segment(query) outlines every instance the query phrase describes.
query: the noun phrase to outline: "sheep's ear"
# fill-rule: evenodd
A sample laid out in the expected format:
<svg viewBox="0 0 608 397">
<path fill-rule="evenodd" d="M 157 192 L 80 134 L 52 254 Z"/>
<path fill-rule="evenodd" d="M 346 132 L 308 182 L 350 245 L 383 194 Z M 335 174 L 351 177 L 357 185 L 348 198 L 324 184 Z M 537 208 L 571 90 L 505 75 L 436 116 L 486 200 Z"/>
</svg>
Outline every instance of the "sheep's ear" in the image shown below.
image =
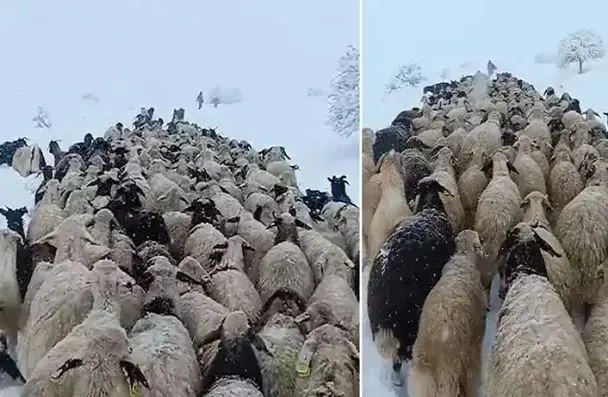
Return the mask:
<svg viewBox="0 0 608 397">
<path fill-rule="evenodd" d="M 199 285 L 203 285 L 203 282 L 200 281 L 195 279 L 186 273 L 178 270 L 176 274 L 176 278 L 177 280 L 182 282 L 195 284 Z"/>
<path fill-rule="evenodd" d="M 38 244 L 48 244 L 56 248 L 56 241 L 55 241 L 57 236 L 55 232 L 54 231 L 50 233 L 49 233 L 36 241 L 31 245 Z"/>
<path fill-rule="evenodd" d="M 507 161 L 507 167 L 509 171 L 515 173 L 515 174 L 519 174 L 519 173 L 515 167 L 514 167 L 510 161 Z"/>
<path fill-rule="evenodd" d="M 520 208 L 524 208 L 526 206 L 530 204 L 530 200 L 529 197 L 526 197 L 521 201 Z"/>
<path fill-rule="evenodd" d="M 562 255 L 557 252 L 546 240 L 541 237 L 535 229 L 533 229 L 534 236 L 536 241 L 539 245 L 542 250 L 545 251 L 554 257 L 560 258 Z"/>
<path fill-rule="evenodd" d="M 553 211 L 553 208 L 547 196 L 543 196 L 542 203 L 546 210 L 551 211 Z"/>
<path fill-rule="evenodd" d="M 296 226 L 303 228 L 307 230 L 311 230 L 313 228 L 310 226 L 298 219 L 296 219 L 295 222 Z"/>
<path fill-rule="evenodd" d="M 75 368 L 79 367 L 83 365 L 83 361 L 80 359 L 76 359 L 70 358 L 72 359 L 69 359 L 65 362 L 58 368 L 56 372 L 51 378 L 54 379 L 58 379 L 66 372 L 74 368 Z"/>
<path fill-rule="evenodd" d="M 252 332 L 251 335 L 251 344 L 259 351 L 263 351 L 269 355 L 269 356 L 274 357 L 274 355 L 268 347 L 265 340 L 258 334 Z"/>
</svg>

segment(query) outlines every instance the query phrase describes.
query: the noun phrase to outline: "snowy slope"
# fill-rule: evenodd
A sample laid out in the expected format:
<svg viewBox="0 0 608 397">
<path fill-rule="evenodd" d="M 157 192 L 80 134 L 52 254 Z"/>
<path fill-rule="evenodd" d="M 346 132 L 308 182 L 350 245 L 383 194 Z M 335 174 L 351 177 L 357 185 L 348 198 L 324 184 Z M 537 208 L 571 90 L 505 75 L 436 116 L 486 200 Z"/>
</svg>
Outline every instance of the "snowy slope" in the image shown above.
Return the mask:
<svg viewBox="0 0 608 397">
<path fill-rule="evenodd" d="M 391 46 L 386 42 L 381 49 L 377 44 L 382 41 L 382 33 L 373 29 L 386 30 L 385 39 L 391 26 L 390 20 L 400 13 L 396 10 L 404 6 L 391 1 L 393 7 L 390 13 L 377 9 L 372 5 L 363 8 L 364 24 L 366 19 L 368 27 L 364 32 L 363 79 L 364 83 L 363 100 L 363 126 L 376 130 L 387 126 L 401 110 L 420 105 L 423 86 L 445 80 L 438 77 L 444 67 L 450 70 L 449 79 L 457 79 L 466 74 L 472 74 L 479 70 L 484 72 L 488 59 L 492 60 L 500 72 L 506 71 L 533 84 L 540 93 L 549 85 L 554 86 L 557 96 L 566 91 L 580 100 L 582 110 L 592 108 L 600 113 L 608 110 L 604 95 L 608 87 L 608 60 L 592 62 L 587 65 L 588 71 L 582 75 L 577 75 L 575 65 L 566 70 L 560 70 L 552 65 L 533 64 L 534 54 L 553 51 L 562 36 L 581 27 L 588 27 L 595 30 L 608 40 L 608 32 L 594 15 L 589 14 L 584 2 L 574 8 L 567 6 L 568 14 L 555 15 L 555 7 L 544 9 L 546 1 L 540 1 L 534 10 L 530 4 L 517 1 L 530 12 L 524 13 L 517 18 L 510 13 L 522 11 L 517 5 L 492 9 L 493 6 L 473 0 L 468 0 L 457 4 L 441 4 L 433 3 L 433 7 L 441 7 L 447 11 L 434 14 L 433 27 L 425 27 L 415 24 L 406 26 L 399 37 L 407 37 L 407 29 L 417 38 L 406 44 L 412 49 L 409 58 L 401 52 L 391 56 Z M 362 375 L 364 396 L 391 397 L 403 397 L 408 396 L 404 389 L 395 390 L 390 383 L 390 365 L 379 357 L 371 338 L 365 302 L 362 312 Z M 429 79 L 416 88 L 405 88 L 398 92 L 388 95 L 384 94 L 384 87 L 400 64 L 406 64 L 416 61 Z M 533 19 L 551 21 L 531 37 L 522 37 L 529 31 L 496 31 L 485 25 L 496 21 L 488 16 L 499 12 L 502 18 L 512 18 L 522 24 Z M 491 303 L 492 311 L 488 314 L 484 344 L 484 352 L 487 357 L 494 335 L 497 309 L 499 305 L 494 288 Z M 481 21 L 473 27 L 464 25 L 462 30 L 454 30 L 452 25 L 445 25 L 449 32 L 441 30 L 441 26 L 457 15 L 460 9 L 466 9 L 469 17 Z M 407 3 L 408 13 L 429 12 L 422 3 Z M 491 32 L 487 39 L 472 39 L 481 35 L 473 30 Z M 363 283 L 363 297 L 367 294 L 366 283 Z"/>
</svg>

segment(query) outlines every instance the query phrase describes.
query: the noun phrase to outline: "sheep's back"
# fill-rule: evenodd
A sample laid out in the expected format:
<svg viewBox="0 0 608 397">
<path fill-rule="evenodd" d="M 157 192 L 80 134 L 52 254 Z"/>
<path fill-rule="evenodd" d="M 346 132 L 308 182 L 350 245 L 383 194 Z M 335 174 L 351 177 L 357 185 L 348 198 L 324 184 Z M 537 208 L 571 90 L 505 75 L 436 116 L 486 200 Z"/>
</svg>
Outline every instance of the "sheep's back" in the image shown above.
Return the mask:
<svg viewBox="0 0 608 397">
<path fill-rule="evenodd" d="M 453 233 L 446 215 L 435 210 L 424 210 L 407 221 L 390 236 L 374 260 L 371 270 L 368 288 L 368 311 L 373 334 L 382 329 L 390 329 L 400 342 L 406 356 L 411 356 L 411 348 L 415 340 L 422 306 L 428 294 L 440 278 L 442 269 L 454 252 L 455 246 Z"/>
<path fill-rule="evenodd" d="M 304 301 L 308 301 L 313 292 L 314 285 L 313 272 L 304 255 L 298 246 L 290 242 L 285 241 L 272 247 L 260 263 L 258 285 L 257 285 L 263 305 L 278 290 L 282 288 L 293 291 L 298 294 Z"/>
<path fill-rule="evenodd" d="M 496 337 L 490 358 L 488 394 L 497 397 L 517 397 L 547 395 L 596 396 L 597 392 L 596 382 L 587 362 L 587 352 L 560 298 L 545 277 L 533 275 L 519 278 L 512 284 L 499 313 Z M 547 371 L 548 362 L 551 369 Z"/>
</svg>

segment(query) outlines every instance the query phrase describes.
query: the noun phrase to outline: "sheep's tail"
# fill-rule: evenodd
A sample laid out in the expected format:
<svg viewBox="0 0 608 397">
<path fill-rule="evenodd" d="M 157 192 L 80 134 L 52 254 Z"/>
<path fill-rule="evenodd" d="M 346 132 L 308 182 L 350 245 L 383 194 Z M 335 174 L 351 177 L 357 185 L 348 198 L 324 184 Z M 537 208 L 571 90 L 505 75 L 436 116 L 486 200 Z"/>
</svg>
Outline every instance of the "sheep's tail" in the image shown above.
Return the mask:
<svg viewBox="0 0 608 397">
<path fill-rule="evenodd" d="M 437 368 L 434 371 L 428 367 L 423 368 L 415 365 L 415 363 L 411 363 L 408 378 L 408 393 L 409 397 L 458 397 L 460 389 L 458 379 L 448 371 Z"/>
</svg>

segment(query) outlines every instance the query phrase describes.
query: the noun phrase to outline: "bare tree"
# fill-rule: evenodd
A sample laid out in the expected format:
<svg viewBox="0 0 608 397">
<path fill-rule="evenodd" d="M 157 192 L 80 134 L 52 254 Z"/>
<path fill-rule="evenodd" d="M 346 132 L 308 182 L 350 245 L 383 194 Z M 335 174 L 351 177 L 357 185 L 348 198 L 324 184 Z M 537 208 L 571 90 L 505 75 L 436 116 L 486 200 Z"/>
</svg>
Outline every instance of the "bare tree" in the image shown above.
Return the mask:
<svg viewBox="0 0 608 397">
<path fill-rule="evenodd" d="M 419 65 L 415 64 L 409 64 L 401 66 L 391 80 L 386 86 L 386 93 L 389 94 L 395 91 L 401 90 L 404 86 L 409 87 L 414 87 L 418 86 L 421 82 L 427 80 L 421 73 L 421 69 Z"/>
<path fill-rule="evenodd" d="M 359 107 L 359 50 L 352 46 L 348 46 L 345 53 L 339 60 L 337 72 L 329 85 L 329 93 L 327 97 L 329 108 L 329 112 L 327 124 L 331 126 L 336 133 L 345 137 L 348 137 L 355 133 L 358 133 L 359 127 L 359 116 L 360 112 Z"/>
<path fill-rule="evenodd" d="M 560 41 L 558 48 L 558 66 L 565 67 L 572 63 L 578 63 L 578 73 L 583 74 L 583 63 L 589 60 L 600 59 L 604 57 L 606 52 L 602 37 L 590 29 L 581 29 L 572 33 Z"/>
</svg>

